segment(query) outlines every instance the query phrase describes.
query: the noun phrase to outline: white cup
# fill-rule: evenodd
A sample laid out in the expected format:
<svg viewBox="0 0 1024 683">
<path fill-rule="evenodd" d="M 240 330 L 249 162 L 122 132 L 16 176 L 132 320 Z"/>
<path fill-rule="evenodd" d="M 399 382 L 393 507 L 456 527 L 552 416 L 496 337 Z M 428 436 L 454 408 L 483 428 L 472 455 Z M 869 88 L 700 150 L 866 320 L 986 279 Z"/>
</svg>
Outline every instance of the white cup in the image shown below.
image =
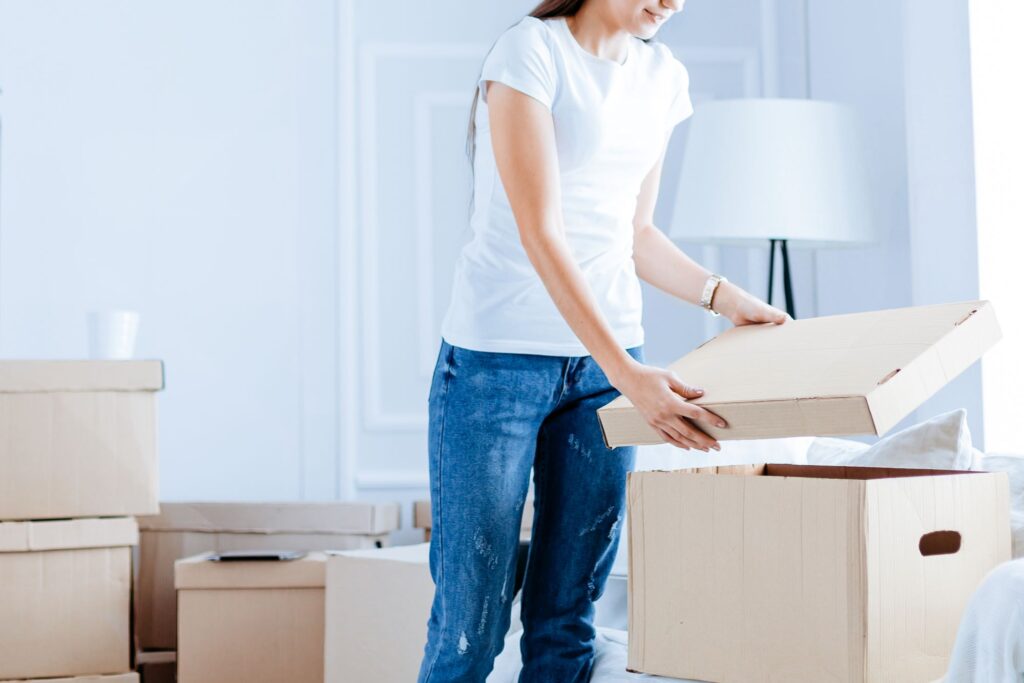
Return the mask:
<svg viewBox="0 0 1024 683">
<path fill-rule="evenodd" d="M 124 310 L 108 310 L 106 311 L 93 311 L 88 314 L 89 346 L 89 357 L 93 359 L 129 359 L 133 357 L 140 316 L 136 311 Z"/>
</svg>

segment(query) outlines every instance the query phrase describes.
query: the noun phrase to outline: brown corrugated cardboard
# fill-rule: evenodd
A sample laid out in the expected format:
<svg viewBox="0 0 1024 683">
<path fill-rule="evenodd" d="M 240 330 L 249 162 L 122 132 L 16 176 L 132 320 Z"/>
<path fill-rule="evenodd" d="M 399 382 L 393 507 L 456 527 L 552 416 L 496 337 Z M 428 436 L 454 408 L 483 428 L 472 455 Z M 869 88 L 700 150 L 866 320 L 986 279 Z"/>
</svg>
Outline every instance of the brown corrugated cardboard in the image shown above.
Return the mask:
<svg viewBox="0 0 1024 683">
<path fill-rule="evenodd" d="M 206 555 L 177 561 L 175 568 L 175 583 L 178 590 L 178 631 L 177 674 L 179 683 L 279 683 L 284 680 L 317 683 L 323 679 L 324 645 L 324 554 L 311 553 L 300 559 L 285 561 L 214 562 Z"/>
<path fill-rule="evenodd" d="M 84 676 L 65 678 L 30 679 L 4 680 L 0 683 L 139 683 L 139 678 L 138 674 L 134 672 L 111 675 Z"/>
<path fill-rule="evenodd" d="M 434 591 L 429 569 L 429 544 L 421 544 L 376 550 L 330 553 L 327 568 L 325 683 L 347 683 L 357 681 L 372 681 L 376 683 L 402 683 L 416 679 L 426 639 L 426 626 Z"/>
<path fill-rule="evenodd" d="M 173 650 L 177 643 L 174 561 L 203 553 L 235 550 L 296 550 L 315 551 L 381 547 L 389 544 L 388 533 L 399 526 L 399 507 L 397 503 L 165 503 L 161 505 L 161 515 L 139 518 L 141 532 L 135 602 L 137 646 L 144 650 L 160 649 Z"/>
<path fill-rule="evenodd" d="M 136 669 L 142 683 L 176 683 L 176 651 L 153 651 L 151 652 L 136 652 Z"/>
<path fill-rule="evenodd" d="M 796 320 L 780 325 L 760 325 L 731 328 L 669 366 L 685 383 L 705 389 L 705 395 L 692 401 L 723 417 L 730 426 L 721 429 L 701 424 L 702 429 L 718 440 L 854 434 L 883 434 L 975 361 L 1001 337 L 992 305 L 986 300 Z M 651 444 L 663 441 L 623 395 L 597 411 L 607 444 L 611 447 L 633 444 Z"/>
<path fill-rule="evenodd" d="M 431 537 L 432 520 L 431 513 L 431 505 L 429 500 L 414 501 L 413 515 L 414 519 L 414 527 L 424 529 L 424 541 L 429 541 Z M 533 506 L 533 497 L 528 497 L 524 504 L 520 530 L 520 539 L 527 542 L 531 536 L 534 513 Z"/>
<path fill-rule="evenodd" d="M 151 663 L 143 663 L 137 665 L 137 670 L 142 683 L 173 683 L 177 680 L 176 675 L 176 662 L 153 662 Z"/>
<path fill-rule="evenodd" d="M 134 519 L 114 518 L 0 523 L 0 679 L 59 677 L 123 672 L 130 668 L 131 545 L 137 543 L 138 533 Z"/>
<path fill-rule="evenodd" d="M 12 520 L 152 514 L 158 511 L 157 478 L 156 391 L 163 387 L 163 367 L 161 361 L 0 361 L 0 430 L 5 436 L 0 442 L 0 519 Z"/>
<path fill-rule="evenodd" d="M 785 465 L 765 465 L 630 474 L 628 486 L 630 557 L 629 669 L 646 673 L 724 683 L 763 681 L 857 683 L 928 682 L 944 674 L 963 607 L 988 570 L 1009 558 L 1008 484 L 1004 474 Z"/>
</svg>

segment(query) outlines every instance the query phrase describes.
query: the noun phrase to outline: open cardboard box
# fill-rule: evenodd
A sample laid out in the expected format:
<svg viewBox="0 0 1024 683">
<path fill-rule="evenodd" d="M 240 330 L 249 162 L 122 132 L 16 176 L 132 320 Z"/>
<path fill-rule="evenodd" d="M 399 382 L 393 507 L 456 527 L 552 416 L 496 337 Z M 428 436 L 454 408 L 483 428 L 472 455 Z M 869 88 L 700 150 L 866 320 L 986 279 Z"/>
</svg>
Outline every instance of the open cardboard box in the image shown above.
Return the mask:
<svg viewBox="0 0 1024 683">
<path fill-rule="evenodd" d="M 645 673 L 722 683 L 783 680 L 789 683 L 926 683 L 944 675 L 963 609 L 985 574 L 1011 556 L 1007 475 L 999 473 L 767 464 L 763 465 L 630 473 L 628 483 L 629 551 L 629 669 Z"/>
<path fill-rule="evenodd" d="M 705 389 L 705 395 L 691 401 L 723 417 L 730 426 L 721 429 L 701 424 L 701 428 L 717 440 L 864 434 L 882 435 L 979 358 L 1001 338 L 992 304 L 986 301 L 955 303 L 805 319 L 784 323 L 735 327 L 712 339 L 669 366 L 686 383 Z M 663 442 L 624 395 L 597 410 L 606 443 L 610 447 Z"/>
</svg>

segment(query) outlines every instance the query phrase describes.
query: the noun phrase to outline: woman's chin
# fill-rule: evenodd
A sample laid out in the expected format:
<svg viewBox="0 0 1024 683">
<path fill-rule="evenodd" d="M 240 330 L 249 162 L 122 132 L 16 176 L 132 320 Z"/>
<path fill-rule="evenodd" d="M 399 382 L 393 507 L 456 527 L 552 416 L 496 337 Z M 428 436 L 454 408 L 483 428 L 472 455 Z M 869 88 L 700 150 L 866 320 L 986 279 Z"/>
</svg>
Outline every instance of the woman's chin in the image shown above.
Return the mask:
<svg viewBox="0 0 1024 683">
<path fill-rule="evenodd" d="M 648 24 L 643 24 L 633 31 L 632 30 L 632 35 L 641 40 L 648 40 L 654 37 L 658 32 L 660 26 L 652 26 Z"/>
</svg>

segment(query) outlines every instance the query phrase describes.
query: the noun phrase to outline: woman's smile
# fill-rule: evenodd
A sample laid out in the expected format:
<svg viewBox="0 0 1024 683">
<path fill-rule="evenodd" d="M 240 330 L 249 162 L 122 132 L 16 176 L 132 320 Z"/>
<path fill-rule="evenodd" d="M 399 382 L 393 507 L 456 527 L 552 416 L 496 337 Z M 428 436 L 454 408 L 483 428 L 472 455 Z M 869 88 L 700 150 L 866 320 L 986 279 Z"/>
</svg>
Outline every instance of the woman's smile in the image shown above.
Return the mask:
<svg viewBox="0 0 1024 683">
<path fill-rule="evenodd" d="M 646 19 L 655 25 L 659 25 L 667 19 L 667 15 L 659 14 L 655 13 L 650 10 L 645 8 L 644 11 Z"/>
</svg>

